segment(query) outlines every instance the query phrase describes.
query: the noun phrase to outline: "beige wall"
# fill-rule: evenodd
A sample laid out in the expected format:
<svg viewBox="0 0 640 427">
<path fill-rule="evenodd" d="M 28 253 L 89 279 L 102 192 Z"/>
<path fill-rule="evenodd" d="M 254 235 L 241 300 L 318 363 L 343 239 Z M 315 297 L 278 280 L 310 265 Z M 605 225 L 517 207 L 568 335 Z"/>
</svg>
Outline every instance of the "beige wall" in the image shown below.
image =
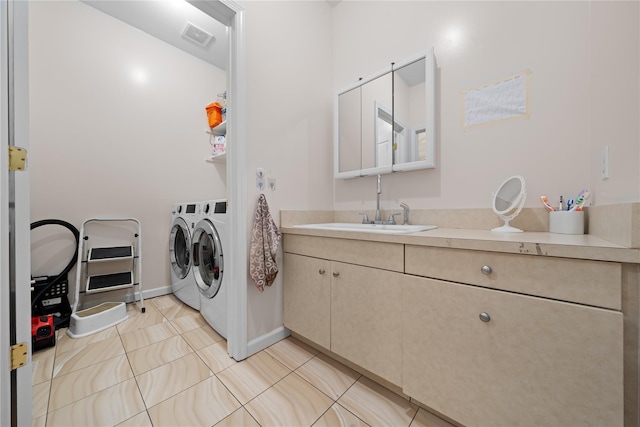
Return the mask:
<svg viewBox="0 0 640 427">
<path fill-rule="evenodd" d="M 640 200 L 639 97 L 639 6 L 637 2 L 363 2 L 346 0 L 331 8 L 326 1 L 238 1 L 245 11 L 247 138 L 246 180 L 247 188 L 246 226 L 251 227 L 256 200 L 255 169 L 261 166 L 276 183 L 276 191 L 264 191 L 277 223 L 281 209 L 375 209 L 375 178 L 333 181 L 333 97 L 336 90 L 388 64 L 434 45 L 438 64 L 439 118 L 438 169 L 383 176 L 383 209 L 393 209 L 403 200 L 416 209 L 488 207 L 491 192 L 510 174 L 523 174 L 530 190 L 527 205 L 537 207 L 537 196 L 545 193 L 551 198 L 593 187 L 596 205 Z M 167 234 L 170 204 L 178 200 L 225 197 L 225 167 L 203 162 L 209 150 L 200 111 L 221 88 L 214 68 L 140 33 L 134 42 L 118 34 L 128 27 L 82 4 L 65 2 L 37 2 L 31 8 L 32 218 L 59 217 L 78 224 L 88 217 L 106 215 L 135 215 L 143 221 L 144 278 L 147 289 L 169 285 Z M 531 118 L 464 131 L 460 127 L 460 91 L 527 69 L 531 69 Z M 249 340 L 282 326 L 282 275 L 262 294 L 248 281 Z M 117 65 L 142 58 L 158 64 L 147 86 L 135 86 Z M 599 180 L 599 154 L 606 143 L 610 146 L 611 179 Z M 462 38 L 455 44 L 446 35 L 454 25 L 462 29 Z M 90 70 L 84 58 L 99 60 Z"/>
<path fill-rule="evenodd" d="M 333 88 L 337 90 L 393 62 L 409 57 L 434 45 L 438 68 L 438 120 L 440 135 L 437 147 L 437 169 L 384 176 L 382 180 L 382 208 L 395 209 L 402 200 L 414 208 L 489 208 L 491 194 L 504 179 L 516 173 L 525 177 L 528 189 L 526 206 L 539 207 L 539 196 L 543 194 L 556 201 L 560 195 L 574 195 L 584 188 L 593 190 L 593 204 L 613 204 L 640 200 L 639 87 L 639 2 L 546 2 L 342 1 L 333 10 Z M 491 82 L 527 69 L 531 70 L 530 119 L 506 122 L 462 131 L 460 91 Z M 335 209 L 375 209 L 375 177 L 335 182 Z M 600 155 L 605 144 L 610 148 L 610 179 L 600 180 Z M 449 35 L 455 28 L 460 37 L 453 41 Z"/>
<path fill-rule="evenodd" d="M 538 197 L 543 194 L 556 201 L 560 194 L 572 196 L 584 188 L 593 189 L 595 205 L 640 201 L 639 94 L 639 3 L 633 2 L 512 2 L 344 1 L 330 9 L 325 2 L 240 2 L 246 12 L 247 68 L 247 170 L 248 206 L 255 207 L 255 169 L 262 166 L 277 182 L 276 192 L 266 191 L 272 213 L 278 222 L 280 209 L 375 209 L 375 177 L 334 181 L 332 160 L 333 98 L 335 92 L 361 77 L 434 46 L 437 59 L 439 141 L 437 147 L 437 169 L 396 174 L 382 178 L 382 209 L 395 209 L 402 200 L 415 209 L 452 208 L 489 208 L 491 194 L 504 179 L 518 173 L 525 177 L 528 188 L 527 206 L 539 207 Z M 460 90 L 482 85 L 527 69 L 531 70 L 531 118 L 461 131 Z M 281 325 L 281 276 L 273 287 L 260 294 L 248 283 L 249 340 L 264 334 Z M 610 180 L 600 180 L 600 154 L 605 144 L 610 148 Z M 462 37 L 454 42 L 448 35 L 457 27 Z M 248 211 L 246 224 L 251 225 L 252 217 Z"/>
<path fill-rule="evenodd" d="M 276 191 L 266 190 L 265 194 L 272 214 L 279 225 L 279 209 L 326 209 L 332 206 L 333 188 L 331 53 L 331 9 L 326 1 L 298 2 L 244 2 L 239 3 L 245 10 L 247 78 L 247 205 L 251 211 L 247 213 L 247 226 L 252 227 L 253 213 L 259 192 L 255 185 L 256 168 L 263 167 L 269 177 L 276 178 Z M 248 313 L 248 335 L 249 341 L 283 325 L 282 273 L 273 286 L 260 294 L 249 278 L 247 295 Z M 282 266 L 281 253 L 278 264 Z"/>
<path fill-rule="evenodd" d="M 210 151 L 204 107 L 226 88 L 226 75 L 223 71 L 79 2 L 71 1 L 32 1 L 30 5 L 30 84 L 31 152 L 29 158 L 31 177 L 31 221 L 47 218 L 63 219 L 77 226 L 90 217 L 135 217 L 142 222 L 142 277 L 144 290 L 169 286 L 168 235 L 171 222 L 170 211 L 172 203 L 226 197 L 226 167 L 204 162 Z M 40 251 L 33 261 L 34 269 L 43 274 L 56 274 L 46 262 L 49 255 Z M 135 67 L 143 68 L 147 74 L 147 81 L 141 84 L 131 77 Z"/>
</svg>

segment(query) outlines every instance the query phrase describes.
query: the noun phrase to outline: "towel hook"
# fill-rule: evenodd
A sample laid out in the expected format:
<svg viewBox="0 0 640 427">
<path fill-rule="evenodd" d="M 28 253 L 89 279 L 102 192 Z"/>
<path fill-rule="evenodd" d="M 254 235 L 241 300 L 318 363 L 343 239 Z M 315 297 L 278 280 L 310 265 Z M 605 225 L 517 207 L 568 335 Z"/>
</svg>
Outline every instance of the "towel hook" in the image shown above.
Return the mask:
<svg viewBox="0 0 640 427">
<path fill-rule="evenodd" d="M 258 188 L 260 192 L 263 192 L 265 188 L 265 172 L 263 168 L 260 167 L 256 169 L 256 187 Z"/>
</svg>

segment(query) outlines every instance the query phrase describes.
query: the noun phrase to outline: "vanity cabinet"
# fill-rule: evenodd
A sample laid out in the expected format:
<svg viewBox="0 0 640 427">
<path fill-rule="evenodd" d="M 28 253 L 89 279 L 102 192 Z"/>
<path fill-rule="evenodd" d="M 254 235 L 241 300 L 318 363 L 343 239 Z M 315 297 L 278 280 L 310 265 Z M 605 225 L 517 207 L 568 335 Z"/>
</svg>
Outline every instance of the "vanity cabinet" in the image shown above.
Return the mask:
<svg viewBox="0 0 640 427">
<path fill-rule="evenodd" d="M 332 262 L 331 305 L 331 351 L 351 361 L 395 385 L 402 386 L 402 336 L 400 332 L 402 325 L 401 306 L 402 274 L 368 267 Z"/>
<path fill-rule="evenodd" d="M 623 316 L 620 311 L 621 264 L 617 263 L 506 254 L 407 245 L 405 251 L 407 265 L 402 289 L 403 343 L 403 391 L 418 401 L 467 426 L 543 425 L 582 426 L 623 426 Z"/>
<path fill-rule="evenodd" d="M 284 253 L 284 325 L 301 336 L 350 361 L 391 383 L 400 386 L 402 379 L 401 292 L 404 262 L 402 244 L 364 242 L 355 240 L 289 235 L 285 235 L 283 243 Z"/>
<path fill-rule="evenodd" d="M 284 260 L 285 269 L 284 274 L 284 325 L 290 329 L 325 348 L 330 349 L 330 337 L 331 279 L 331 261 L 294 254 L 284 253 Z"/>
</svg>

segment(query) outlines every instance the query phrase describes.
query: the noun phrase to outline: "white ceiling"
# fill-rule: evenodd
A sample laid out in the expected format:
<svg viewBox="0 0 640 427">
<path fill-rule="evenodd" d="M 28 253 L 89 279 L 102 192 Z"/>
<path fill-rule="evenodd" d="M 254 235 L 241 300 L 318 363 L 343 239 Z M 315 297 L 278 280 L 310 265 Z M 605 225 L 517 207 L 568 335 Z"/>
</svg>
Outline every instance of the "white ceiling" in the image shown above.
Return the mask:
<svg viewBox="0 0 640 427">
<path fill-rule="evenodd" d="M 81 0 L 85 3 L 148 34 L 157 38 L 177 48 L 201 59 L 221 69 L 226 70 L 228 54 L 227 27 L 185 1 L 181 0 L 128 1 L 114 0 Z M 189 22 L 215 37 L 205 48 L 181 36 L 183 32 Z"/>
</svg>

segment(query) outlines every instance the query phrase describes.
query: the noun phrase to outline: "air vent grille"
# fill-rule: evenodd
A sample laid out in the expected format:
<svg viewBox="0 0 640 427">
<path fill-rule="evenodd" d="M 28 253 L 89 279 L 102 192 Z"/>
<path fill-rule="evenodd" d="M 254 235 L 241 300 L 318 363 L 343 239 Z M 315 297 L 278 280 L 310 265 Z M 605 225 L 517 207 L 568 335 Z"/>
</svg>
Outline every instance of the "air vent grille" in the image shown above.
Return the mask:
<svg viewBox="0 0 640 427">
<path fill-rule="evenodd" d="M 189 22 L 186 26 L 182 34 L 182 37 L 195 43 L 205 48 L 214 38 L 212 35 L 201 29 Z"/>
</svg>

